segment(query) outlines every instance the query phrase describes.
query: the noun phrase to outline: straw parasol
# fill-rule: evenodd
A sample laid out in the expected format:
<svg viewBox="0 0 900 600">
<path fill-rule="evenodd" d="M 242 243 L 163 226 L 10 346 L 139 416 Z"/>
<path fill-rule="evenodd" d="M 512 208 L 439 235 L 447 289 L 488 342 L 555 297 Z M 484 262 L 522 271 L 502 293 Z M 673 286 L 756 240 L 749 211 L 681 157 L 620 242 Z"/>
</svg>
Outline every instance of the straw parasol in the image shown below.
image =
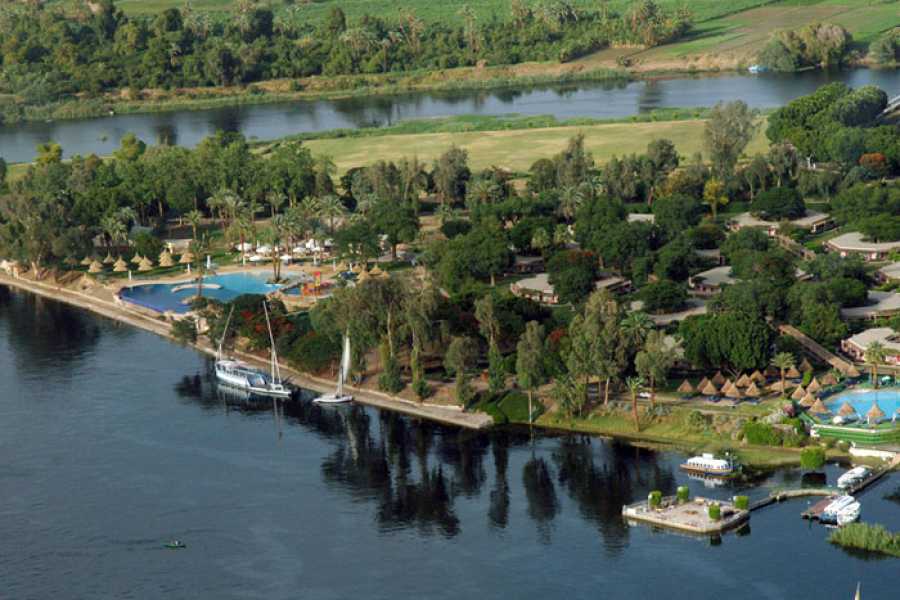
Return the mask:
<svg viewBox="0 0 900 600">
<path fill-rule="evenodd" d="M 747 397 L 751 397 L 756 398 L 761 396 L 762 394 L 760 390 L 757 386 L 755 381 L 751 381 L 750 385 L 747 388 L 744 393 Z"/>
<path fill-rule="evenodd" d="M 826 386 L 836 385 L 838 382 L 835 376 L 830 372 L 822 377 L 821 383 Z"/>
<path fill-rule="evenodd" d="M 816 399 L 813 405 L 809 409 L 811 413 L 818 414 L 827 414 L 830 412 L 821 400 L 822 399 Z"/>
<path fill-rule="evenodd" d="M 103 268 L 102 264 L 94 259 L 89 266 L 88 273 L 97 273 L 102 272 Z"/>
<path fill-rule="evenodd" d="M 144 257 L 141 261 L 138 267 L 138 271 L 143 272 L 148 271 L 153 269 L 153 263 L 149 258 Z"/>
<path fill-rule="evenodd" d="M 855 415 L 856 413 L 855 409 L 847 402 L 845 401 L 839 409 L 838 414 L 845 417 Z"/>
<path fill-rule="evenodd" d="M 806 393 L 800 401 L 801 406 L 809 408 L 815 405 L 817 400 L 815 396 L 810 393 Z"/>
<path fill-rule="evenodd" d="M 109 251 L 106 256 L 102 261 L 104 265 L 114 264 L 115 260 Z"/>
<path fill-rule="evenodd" d="M 814 393 L 821 391 L 822 387 L 817 378 L 813 377 L 813 378 L 807 387 L 807 390 Z"/>
<path fill-rule="evenodd" d="M 726 397 L 734 399 L 742 399 L 744 396 L 740 389 L 736 385 L 732 385 L 730 389 L 725 392 Z"/>
<path fill-rule="evenodd" d="M 139 253 L 135 253 L 131 260 L 131 263 L 138 265 L 140 264 L 143 258 Z"/>
<path fill-rule="evenodd" d="M 805 358 L 804 358 L 799 367 L 800 371 L 803 372 L 811 371 L 813 370 L 812 366 L 809 361 Z"/>
<path fill-rule="evenodd" d="M 126 262 L 120 257 L 118 257 L 113 266 L 113 272 L 124 272 L 128 270 L 128 266 Z"/>
<path fill-rule="evenodd" d="M 776 381 L 768 387 L 770 391 L 783 393 L 790 389 L 796 385 L 789 381 L 785 381 L 782 388 L 782 381 Z"/>
<path fill-rule="evenodd" d="M 717 386 L 722 386 L 726 381 L 725 377 L 722 375 L 721 371 L 717 371 L 717 372 L 714 376 L 711 381 Z"/>
<path fill-rule="evenodd" d="M 716 386 L 712 381 L 708 381 L 706 386 L 705 386 L 700 390 L 703 395 L 710 396 L 716 396 L 720 393 Z"/>
<path fill-rule="evenodd" d="M 385 271 L 381 269 L 377 264 L 369 271 L 369 275 L 373 277 L 373 278 L 377 278 L 381 279 L 389 277 L 389 274 Z"/>
<path fill-rule="evenodd" d="M 704 377 L 697 385 L 697 390 L 703 390 L 710 382 L 709 378 Z"/>
<path fill-rule="evenodd" d="M 758 383 L 765 383 L 766 379 L 765 375 L 758 370 L 756 370 L 751 374 L 750 378 L 754 381 Z"/>
<path fill-rule="evenodd" d="M 79 263 L 83 266 L 90 266 L 93 261 L 93 259 L 89 256 L 85 256 Z"/>
<path fill-rule="evenodd" d="M 790 397 L 794 400 L 801 400 L 806 394 L 806 392 L 802 386 L 798 386 L 794 391 Z"/>
<path fill-rule="evenodd" d="M 361 264 L 358 263 L 352 267 L 351 272 L 358 274 L 359 274 L 364 270 Z"/>
<path fill-rule="evenodd" d="M 801 373 L 794 367 L 791 367 L 791 368 L 787 370 L 786 375 L 787 378 L 791 378 L 792 379 L 801 377 Z"/>
<path fill-rule="evenodd" d="M 874 421 L 875 422 L 885 417 L 885 414 L 879 406 L 877 400 L 876 400 L 870 410 L 866 413 L 866 417 L 870 424 Z"/>
<path fill-rule="evenodd" d="M 159 265 L 162 267 L 173 267 L 174 263 L 172 255 L 167 251 L 165 251 L 160 254 L 159 261 Z"/>
<path fill-rule="evenodd" d="M 721 389 L 722 393 L 727 393 L 731 391 L 733 389 L 737 389 L 733 382 L 729 379 L 725 381 L 725 382 Z"/>
<path fill-rule="evenodd" d="M 195 259 L 193 254 L 189 251 L 186 251 L 180 255 L 179 264 L 189 264 L 193 263 Z"/>
<path fill-rule="evenodd" d="M 750 377 L 742 373 L 738 379 L 736 383 L 738 388 L 745 388 L 749 386 L 752 381 Z"/>
<path fill-rule="evenodd" d="M 691 395 L 695 393 L 695 389 L 686 378 L 678 388 L 677 391 L 682 394 L 689 394 Z"/>
<path fill-rule="evenodd" d="M 357 279 L 358 282 L 363 282 L 369 280 L 371 277 L 369 271 L 363 270 L 358 274 Z"/>
</svg>

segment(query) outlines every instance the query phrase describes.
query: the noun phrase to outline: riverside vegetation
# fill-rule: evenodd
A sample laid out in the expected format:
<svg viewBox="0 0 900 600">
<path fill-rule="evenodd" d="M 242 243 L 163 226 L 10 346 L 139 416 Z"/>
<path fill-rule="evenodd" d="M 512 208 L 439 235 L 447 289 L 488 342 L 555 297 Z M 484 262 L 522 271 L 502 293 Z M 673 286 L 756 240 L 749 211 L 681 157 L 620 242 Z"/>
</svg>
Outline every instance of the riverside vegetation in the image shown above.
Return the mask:
<svg viewBox="0 0 900 600">
<path fill-rule="evenodd" d="M 206 252 L 220 255 L 238 241 L 258 240 L 291 246 L 295 240 L 333 238 L 338 256 L 364 266 L 377 256 L 392 275 L 342 287 L 307 313 L 293 314 L 274 302 L 273 319 L 281 356 L 307 372 L 327 372 L 339 353 L 341 336 L 349 331 L 354 340 L 353 375 L 388 392 L 425 400 L 437 395 L 506 420 L 702 446 L 749 445 L 748 455 L 772 458 L 767 449 L 808 445 L 805 430 L 777 398 L 728 411 L 672 402 L 673 377 L 698 370 L 748 371 L 772 364 L 787 370 L 797 350 L 790 340 L 776 336 L 770 324 L 789 323 L 829 347 L 848 332 L 838 309 L 864 301 L 870 277 L 859 261 L 827 254 L 801 264 L 811 279 L 797 281 L 798 259 L 778 246 L 763 231 L 748 229 L 725 235 L 729 211 L 750 209 L 763 214 L 796 214 L 810 197 L 829 203 L 839 224 L 894 223 L 900 204 L 900 190 L 890 182 L 900 171 L 897 129 L 876 119 L 887 98 L 879 89 L 850 90 L 837 83 L 791 103 L 768 117 L 768 151 L 745 156 L 760 121 L 742 102 L 714 107 L 703 125 L 705 157 L 683 157 L 669 139 L 654 139 L 642 153 L 616 157 L 598 166 L 578 134 L 559 153 L 533 161 L 522 184 L 501 168 L 471 169 L 467 151 L 452 146 L 428 165 L 414 156 L 349 167 L 338 177 L 334 161 L 296 142 L 275 143 L 255 151 L 240 135 L 219 133 L 193 149 L 148 146 L 129 135 L 111 158 L 79 157 L 63 162 L 59 145 L 46 143 L 20 178 L 6 182 L 0 202 L 0 255 L 28 266 L 33 278 L 64 268 L 97 251 L 155 256 L 168 229 L 186 224 L 199 258 Z M 642 300 L 648 313 L 678 311 L 686 304 L 688 277 L 710 266 L 697 251 L 718 248 L 738 280 L 710 303 L 708 312 L 659 329 L 647 313 L 631 309 L 631 300 Z M 510 271 L 516 255 L 543 259 L 560 304 L 552 308 L 512 294 L 509 285 L 519 278 Z M 236 337 L 252 347 L 265 347 L 258 297 L 236 299 Z M 208 335 L 216 340 L 229 307 L 204 299 L 195 308 L 212 325 Z M 611 274 L 630 279 L 636 291 L 622 297 L 595 290 L 597 280 Z M 805 169 L 800 158 L 807 147 L 827 168 Z M 416 269 L 401 259 L 403 248 L 417 255 Z M 654 222 L 628 220 L 636 212 L 652 213 Z M 145 228 L 130 236 L 136 223 Z"/>
</svg>

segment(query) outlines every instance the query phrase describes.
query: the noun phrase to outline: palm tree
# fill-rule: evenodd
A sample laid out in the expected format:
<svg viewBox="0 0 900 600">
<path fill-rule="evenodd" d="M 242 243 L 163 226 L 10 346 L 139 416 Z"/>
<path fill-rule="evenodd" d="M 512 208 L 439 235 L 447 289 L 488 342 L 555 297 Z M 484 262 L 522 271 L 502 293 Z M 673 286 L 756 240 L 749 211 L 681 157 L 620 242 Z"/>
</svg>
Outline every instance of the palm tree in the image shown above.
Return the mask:
<svg viewBox="0 0 900 600">
<path fill-rule="evenodd" d="M 116 213 L 102 217 L 101 224 L 101 228 L 107 241 L 107 248 L 109 252 L 113 244 L 120 240 L 124 240 L 127 236 L 127 230 L 125 225 Z"/>
<path fill-rule="evenodd" d="M 276 191 L 272 191 L 267 193 L 265 198 L 270 207 L 272 217 L 274 217 L 276 213 L 286 202 L 286 197 L 283 193 Z"/>
<path fill-rule="evenodd" d="M 884 363 L 887 355 L 886 349 L 882 343 L 874 340 L 866 349 L 864 355 L 865 361 L 870 365 L 871 373 L 871 377 L 875 387 L 877 389 L 878 385 L 877 372 L 878 365 Z"/>
<path fill-rule="evenodd" d="M 320 214 L 321 208 L 321 204 L 320 200 L 314 197 L 307 197 L 301 201 L 297 208 L 297 213 L 304 226 L 301 232 L 305 235 L 307 231 L 311 232 L 316 228 L 317 220 Z"/>
<path fill-rule="evenodd" d="M 192 229 L 192 238 L 195 242 L 197 240 L 197 236 L 199 225 L 201 224 L 203 216 L 201 212 L 195 209 L 188 212 L 185 217 Z"/>
<path fill-rule="evenodd" d="M 627 315 L 621 322 L 621 333 L 626 345 L 632 349 L 640 348 L 645 342 L 649 333 L 656 327 L 653 321 L 647 314 L 640 311 L 636 311 Z"/>
<path fill-rule="evenodd" d="M 327 219 L 329 224 L 329 234 L 334 235 L 335 219 L 342 217 L 346 211 L 340 199 L 335 194 L 330 194 L 323 197 L 320 202 L 319 211 L 319 216 L 324 219 Z"/>
<path fill-rule="evenodd" d="M 642 350 L 636 355 L 635 365 L 638 372 L 649 382 L 650 392 L 650 402 L 651 408 L 655 408 L 655 396 L 657 384 L 665 379 L 674 362 L 677 347 L 672 349 L 666 342 L 664 331 L 654 330 L 649 332 Z"/>
<path fill-rule="evenodd" d="M 781 389 L 782 395 L 786 395 L 785 392 L 786 370 L 787 371 L 795 367 L 795 359 L 792 353 L 786 352 L 782 352 L 775 355 L 772 359 L 770 364 L 775 368 L 779 369 L 781 382 Z"/>
<path fill-rule="evenodd" d="M 244 208 L 237 213 L 236 218 L 232 221 L 231 226 L 232 231 L 238 238 L 240 243 L 241 261 L 244 262 L 246 253 L 245 246 L 247 236 L 253 234 L 255 227 L 248 210 Z"/>
<path fill-rule="evenodd" d="M 580 206 L 584 200 L 584 194 L 582 189 L 578 186 L 565 186 L 560 191 L 559 202 L 560 200 L 559 210 L 560 214 L 565 218 L 567 222 L 571 222 Z"/>
<path fill-rule="evenodd" d="M 639 421 L 637 401 L 637 397 L 641 387 L 643 386 L 644 382 L 643 378 L 639 377 L 630 377 L 626 379 L 626 385 L 631 396 L 632 404 L 632 412 L 636 430 L 639 431 Z"/>
</svg>

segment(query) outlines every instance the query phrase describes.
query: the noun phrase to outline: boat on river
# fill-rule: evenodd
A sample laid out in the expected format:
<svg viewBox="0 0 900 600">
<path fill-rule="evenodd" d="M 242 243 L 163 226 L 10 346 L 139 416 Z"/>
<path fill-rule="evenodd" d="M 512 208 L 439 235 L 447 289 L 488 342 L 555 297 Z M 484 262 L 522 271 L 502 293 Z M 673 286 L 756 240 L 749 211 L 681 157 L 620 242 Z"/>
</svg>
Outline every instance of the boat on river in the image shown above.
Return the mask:
<svg viewBox="0 0 900 600">
<path fill-rule="evenodd" d="M 263 302 L 264 311 L 271 345 L 270 356 L 270 372 L 266 373 L 243 362 L 225 357 L 223 350 L 223 344 L 233 312 L 233 306 L 226 323 L 225 327 L 218 346 L 215 364 L 215 372 L 218 382 L 249 393 L 253 395 L 277 398 L 288 398 L 292 396 L 292 391 L 282 380 L 278 363 L 277 356 L 266 304 Z"/>
<path fill-rule="evenodd" d="M 871 472 L 867 467 L 859 466 L 849 470 L 838 478 L 837 483 L 838 488 L 843 490 L 853 486 L 866 478 Z"/>
<path fill-rule="evenodd" d="M 715 458 L 713 454 L 705 453 L 701 455 L 689 458 L 686 462 L 680 465 L 681 469 L 689 473 L 717 477 L 728 477 L 735 473 L 735 466 L 731 460 Z"/>
<path fill-rule="evenodd" d="M 838 515 L 845 509 L 852 506 L 856 501 L 853 496 L 845 495 L 837 497 L 824 509 L 819 518 L 819 522 L 826 524 L 838 524 Z"/>
<path fill-rule="evenodd" d="M 323 404 L 337 404 L 351 402 L 353 399 L 352 395 L 344 393 L 343 386 L 350 371 L 351 359 L 351 351 L 349 335 L 345 335 L 343 339 L 343 350 L 342 357 L 337 377 L 337 383 L 335 392 L 328 394 L 321 395 L 312 401 Z"/>
<path fill-rule="evenodd" d="M 836 521 L 838 526 L 843 526 L 855 522 L 859 518 L 861 510 L 861 506 L 859 502 L 854 502 L 837 513 Z"/>
</svg>

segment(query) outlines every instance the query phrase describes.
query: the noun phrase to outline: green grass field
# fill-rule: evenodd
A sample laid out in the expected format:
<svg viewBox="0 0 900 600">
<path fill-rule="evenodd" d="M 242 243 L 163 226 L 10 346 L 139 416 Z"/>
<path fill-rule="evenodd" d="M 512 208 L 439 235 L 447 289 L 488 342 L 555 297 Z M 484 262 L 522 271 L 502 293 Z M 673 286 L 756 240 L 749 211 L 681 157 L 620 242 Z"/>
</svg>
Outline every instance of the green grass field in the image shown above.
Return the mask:
<svg viewBox="0 0 900 600">
<path fill-rule="evenodd" d="M 378 136 L 368 137 L 321 139 L 304 142 L 314 154 L 326 154 L 332 156 L 341 172 L 355 166 L 366 165 L 378 160 L 395 161 L 401 158 L 416 156 L 421 160 L 430 162 L 454 144 L 468 150 L 471 166 L 475 169 L 497 166 L 524 173 L 537 159 L 548 158 L 564 149 L 568 139 L 579 133 L 584 133 L 586 146 L 597 162 L 604 163 L 614 156 L 645 152 L 648 144 L 655 139 L 666 138 L 674 141 L 681 156 L 690 157 L 702 149 L 703 120 L 679 121 L 640 123 L 624 123 L 503 131 L 491 131 Z M 747 150 L 748 154 L 764 151 L 768 146 L 761 127 Z"/>
</svg>

